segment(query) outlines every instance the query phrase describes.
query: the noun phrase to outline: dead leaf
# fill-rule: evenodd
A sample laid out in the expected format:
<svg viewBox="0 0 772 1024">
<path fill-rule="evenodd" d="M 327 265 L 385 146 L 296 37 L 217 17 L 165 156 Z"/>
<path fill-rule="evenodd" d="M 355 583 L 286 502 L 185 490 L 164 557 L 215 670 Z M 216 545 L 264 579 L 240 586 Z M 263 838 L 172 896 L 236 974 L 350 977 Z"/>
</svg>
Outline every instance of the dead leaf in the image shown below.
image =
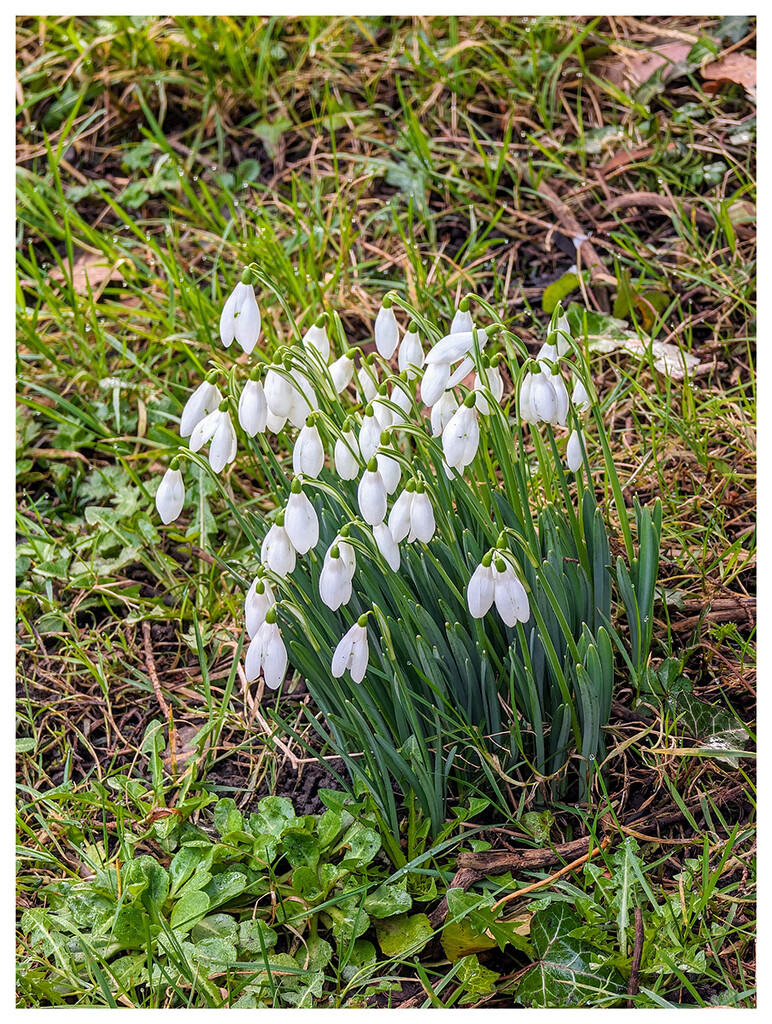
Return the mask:
<svg viewBox="0 0 772 1024">
<path fill-rule="evenodd" d="M 595 62 L 599 76 L 605 78 L 612 84 L 630 91 L 634 91 L 650 79 L 657 70 L 664 66 L 670 67 L 686 60 L 692 46 L 684 42 L 671 42 L 647 50 L 635 51 L 627 49 L 622 53 L 617 53 L 614 57 Z"/>
<path fill-rule="evenodd" d="M 610 353 L 621 349 L 641 359 L 647 359 L 650 351 L 653 358 L 653 366 L 655 370 L 677 380 L 683 379 L 686 374 L 692 375 L 699 363 L 699 359 L 675 345 L 654 340 L 642 341 L 632 332 L 622 332 L 625 337 L 612 337 L 605 335 L 589 336 L 588 341 L 591 350 L 603 353 Z"/>
<path fill-rule="evenodd" d="M 84 253 L 76 259 L 72 269 L 71 279 L 74 290 L 79 294 L 87 294 L 112 280 L 123 280 L 117 266 L 105 263 L 103 255 L 99 254 Z M 58 267 L 50 271 L 49 278 L 53 281 L 62 282 L 68 280 L 69 276 L 62 272 Z"/>
<path fill-rule="evenodd" d="M 716 92 L 722 82 L 730 82 L 742 85 L 748 95 L 755 98 L 756 92 L 756 59 L 746 54 L 738 53 L 730 53 L 726 57 L 708 64 L 701 69 L 701 75 L 707 82 L 706 91 Z"/>
</svg>

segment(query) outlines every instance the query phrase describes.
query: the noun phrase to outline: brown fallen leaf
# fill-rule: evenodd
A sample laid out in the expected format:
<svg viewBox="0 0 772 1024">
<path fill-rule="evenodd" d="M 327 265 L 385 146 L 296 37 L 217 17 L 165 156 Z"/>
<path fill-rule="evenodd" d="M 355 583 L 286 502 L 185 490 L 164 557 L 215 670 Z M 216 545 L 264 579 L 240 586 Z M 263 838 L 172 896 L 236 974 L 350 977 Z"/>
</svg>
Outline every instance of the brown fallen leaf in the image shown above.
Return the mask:
<svg viewBox="0 0 772 1024">
<path fill-rule="evenodd" d="M 731 53 L 718 60 L 705 65 L 701 70 L 701 75 L 706 81 L 705 92 L 716 92 L 723 82 L 730 82 L 742 85 L 748 95 L 755 97 L 757 75 L 755 58 L 743 53 Z"/>
<path fill-rule="evenodd" d="M 79 294 L 88 294 L 89 290 L 93 291 L 113 280 L 122 280 L 122 276 L 117 266 L 105 263 L 104 255 L 98 254 L 84 253 L 75 260 L 72 270 L 72 282 L 74 290 Z M 62 282 L 68 279 L 68 275 L 62 272 L 58 267 L 50 271 L 49 278 L 53 281 Z"/>
<path fill-rule="evenodd" d="M 684 42 L 671 42 L 646 50 L 636 51 L 625 48 L 624 52 L 619 52 L 612 58 L 606 58 L 595 63 L 594 71 L 618 87 L 633 91 L 645 83 L 660 67 L 673 65 L 686 60 L 692 46 Z"/>
</svg>

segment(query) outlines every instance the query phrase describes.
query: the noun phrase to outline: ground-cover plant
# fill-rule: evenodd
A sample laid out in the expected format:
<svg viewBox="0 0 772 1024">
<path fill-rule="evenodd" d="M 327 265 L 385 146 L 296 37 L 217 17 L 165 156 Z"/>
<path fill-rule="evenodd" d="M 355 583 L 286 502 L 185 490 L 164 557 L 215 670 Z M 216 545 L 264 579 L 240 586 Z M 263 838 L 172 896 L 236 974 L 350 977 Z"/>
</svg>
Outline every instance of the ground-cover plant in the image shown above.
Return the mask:
<svg viewBox="0 0 772 1024">
<path fill-rule="evenodd" d="M 286 305 L 291 340 L 269 354 L 257 347 L 262 321 L 252 281 L 280 292 L 256 265 L 249 265 L 222 309 L 219 334 L 227 349 L 235 340 L 255 361 L 245 381 L 237 370 L 215 367 L 190 395 L 179 425 L 191 445 L 175 456 L 156 493 L 157 508 L 167 524 L 178 517 L 185 503 L 183 463 L 187 458 L 217 474 L 237 457 L 239 445 L 232 414 L 278 508 L 261 518 L 229 502 L 261 561 L 246 595 L 246 679 L 277 689 L 290 662 L 303 676 L 324 720 L 308 715 L 323 741 L 344 759 L 357 793 L 367 793 L 395 838 L 402 812 L 393 792 L 395 782 L 406 806 L 415 801 L 435 836 L 446 820 L 448 792 L 521 771 L 524 783 L 545 786 L 542 796 L 563 795 L 573 781 L 584 796 L 604 747 L 602 733 L 610 714 L 617 651 L 634 683 L 646 668 L 652 633 L 661 515 L 635 504 L 636 549 L 582 345 L 557 303 L 546 340 L 535 360 L 483 299 L 476 302 L 488 325 L 474 321 L 468 297 L 461 302 L 446 331 L 395 292 L 386 295 L 375 322 L 375 352 L 350 349 L 338 317 L 308 312 L 302 334 Z M 612 563 L 606 522 L 596 500 L 583 420 L 592 409 L 593 459 L 599 459 L 617 507 L 626 554 Z M 293 479 L 289 478 L 265 435 L 291 429 Z M 612 622 L 612 577 L 616 579 L 629 637 L 629 651 Z M 504 371 L 515 385 L 503 409 Z M 403 337 L 394 306 L 410 318 Z M 524 424 L 534 444 L 535 457 L 528 456 Z M 208 443 L 208 462 L 198 453 Z"/>
</svg>

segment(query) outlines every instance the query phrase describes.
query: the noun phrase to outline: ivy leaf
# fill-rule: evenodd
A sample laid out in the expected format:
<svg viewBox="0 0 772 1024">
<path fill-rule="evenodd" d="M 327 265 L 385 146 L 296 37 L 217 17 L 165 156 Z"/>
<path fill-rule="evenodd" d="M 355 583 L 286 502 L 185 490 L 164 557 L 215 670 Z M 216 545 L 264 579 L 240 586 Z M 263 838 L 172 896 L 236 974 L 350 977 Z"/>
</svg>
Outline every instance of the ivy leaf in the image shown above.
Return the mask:
<svg viewBox="0 0 772 1024">
<path fill-rule="evenodd" d="M 582 940 L 579 935 L 582 925 L 580 920 L 566 904 L 558 903 L 537 912 L 532 919 L 530 938 L 540 960 L 523 977 L 517 990 L 518 1000 L 534 1008 L 558 1008 L 587 1005 L 600 1007 L 612 1005 L 625 992 L 621 975 L 612 967 L 597 962 L 601 954 Z"/>
<path fill-rule="evenodd" d="M 349 850 L 341 863 L 342 867 L 359 867 L 369 864 L 381 847 L 381 839 L 377 832 L 365 825 L 358 822 L 347 832 L 343 839 L 342 846 L 348 846 Z"/>
<path fill-rule="evenodd" d="M 270 796 L 262 799 L 258 805 L 258 813 L 250 816 L 249 828 L 257 836 L 265 834 L 280 837 L 284 831 L 295 823 L 296 817 L 292 804 L 287 798 Z"/>
<path fill-rule="evenodd" d="M 376 930 L 378 941 L 384 954 L 389 957 L 406 955 L 408 953 L 415 954 L 421 951 L 433 935 L 433 929 L 427 915 L 421 913 L 412 915 L 402 914 L 376 922 Z"/>
<path fill-rule="evenodd" d="M 499 974 L 481 965 L 476 955 L 472 954 L 463 959 L 456 977 L 465 991 L 460 1000 L 461 1005 L 479 1001 L 480 997 L 493 992 L 495 982 L 499 979 Z"/>
</svg>

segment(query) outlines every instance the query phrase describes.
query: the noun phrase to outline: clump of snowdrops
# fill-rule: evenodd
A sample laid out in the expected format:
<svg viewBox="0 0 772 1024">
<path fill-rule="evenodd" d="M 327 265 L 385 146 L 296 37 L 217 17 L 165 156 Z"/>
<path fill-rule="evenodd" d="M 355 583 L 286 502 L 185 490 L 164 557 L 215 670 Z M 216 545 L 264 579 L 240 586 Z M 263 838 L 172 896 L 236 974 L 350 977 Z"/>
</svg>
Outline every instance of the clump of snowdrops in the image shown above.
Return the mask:
<svg viewBox="0 0 772 1024">
<path fill-rule="evenodd" d="M 618 665 L 634 680 L 645 667 L 650 643 L 661 512 L 634 506 L 636 544 L 614 467 L 586 357 L 559 306 L 540 351 L 533 357 L 484 300 L 463 298 L 453 316 L 426 315 L 392 292 L 383 297 L 372 337 L 350 346 L 336 312 L 309 310 L 300 329 L 275 285 L 251 264 L 221 310 L 220 339 L 227 349 L 236 341 L 250 361 L 215 367 L 187 399 L 179 431 L 190 442 L 174 458 L 156 493 L 157 508 L 165 524 L 179 517 L 185 506 L 183 466 L 192 460 L 221 475 L 244 448 L 275 499 L 276 509 L 265 517 L 230 504 L 254 548 L 254 572 L 245 595 L 245 678 L 281 688 L 290 665 L 301 674 L 320 712 L 308 718 L 325 746 L 342 757 L 355 792 L 367 794 L 395 835 L 401 818 L 394 783 L 408 805 L 415 802 L 435 834 L 445 821 L 447 797 L 463 789 L 512 800 L 521 786 L 537 786 L 544 797 L 564 795 L 572 784 L 585 793 L 603 746 Z M 254 284 L 274 290 L 286 313 L 287 341 L 266 352 Z M 613 499 L 628 558 L 611 559 L 606 516 L 597 503 L 592 471 L 600 466 L 606 496 Z M 621 605 L 628 640 L 619 638 L 611 605 Z M 292 453 L 280 462 L 274 448 Z"/>
</svg>

